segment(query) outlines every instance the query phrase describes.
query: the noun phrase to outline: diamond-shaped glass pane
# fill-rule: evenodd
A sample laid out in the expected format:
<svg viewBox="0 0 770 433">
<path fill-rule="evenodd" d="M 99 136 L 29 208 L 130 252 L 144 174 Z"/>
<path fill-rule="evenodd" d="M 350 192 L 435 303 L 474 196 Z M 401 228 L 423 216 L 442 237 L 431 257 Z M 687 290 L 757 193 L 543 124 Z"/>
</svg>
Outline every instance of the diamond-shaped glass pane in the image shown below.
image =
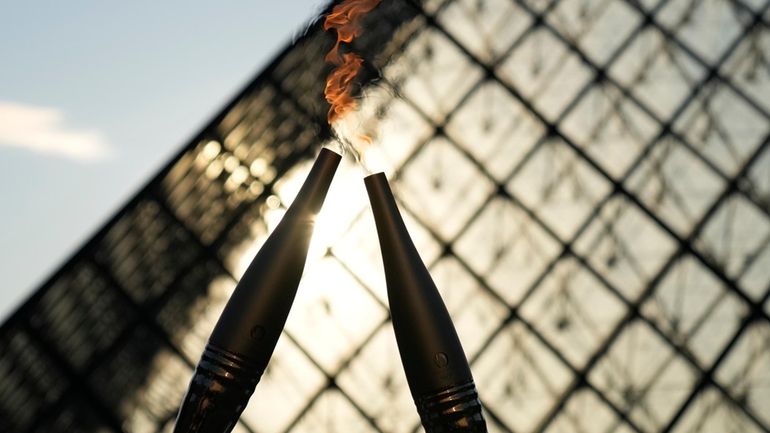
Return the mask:
<svg viewBox="0 0 770 433">
<path fill-rule="evenodd" d="M 624 304 L 574 259 L 561 260 L 529 298 L 525 301 L 520 309 L 520 314 L 527 320 L 576 367 L 582 367 L 619 323 L 626 311 Z"/>
<path fill-rule="evenodd" d="M 419 422 L 401 364 L 391 324 L 388 321 L 372 339 L 337 378 L 337 382 L 343 392 L 347 393 L 368 416 L 374 419 L 378 426 L 385 431 L 403 433 L 410 432 Z"/>
<path fill-rule="evenodd" d="M 610 75 L 621 84 L 630 89 L 632 94 L 656 115 L 665 118 L 674 113 L 687 99 L 688 95 L 704 74 L 704 70 L 695 60 L 678 48 L 659 31 L 651 27 L 645 27 L 631 43 L 610 69 Z"/>
<path fill-rule="evenodd" d="M 740 196 L 732 195 L 725 201 L 709 220 L 697 242 L 698 247 L 703 251 L 730 277 L 736 278 L 740 277 L 766 247 L 770 239 L 770 223 L 760 210 Z"/>
<path fill-rule="evenodd" d="M 587 257 L 590 264 L 598 271 L 619 291 L 630 300 L 636 299 L 648 282 L 659 271 L 673 251 L 675 242 L 667 235 L 651 220 L 643 214 L 641 210 L 623 198 L 615 198 L 606 204 L 575 244 L 575 250 L 580 254 Z"/>
<path fill-rule="evenodd" d="M 639 14 L 623 0 L 584 0 L 582 1 L 559 1 L 556 6 L 547 16 L 547 21 L 566 37 L 575 43 L 592 60 L 600 65 L 604 64 L 619 47 L 635 28 L 641 20 Z"/>
<path fill-rule="evenodd" d="M 454 44 L 435 30 L 424 30 L 407 45 L 404 53 L 393 63 L 387 66 L 383 72 L 386 79 L 399 90 L 404 97 L 411 101 L 436 122 L 441 122 L 457 103 L 479 79 L 482 75 L 480 68 L 469 61 Z"/>
<path fill-rule="evenodd" d="M 532 20 L 529 14 L 520 8 L 515 2 L 508 0 L 455 0 L 446 6 L 438 17 L 439 22 L 472 53 L 486 64 L 491 64 L 499 58 L 510 46 L 529 26 Z"/>
<path fill-rule="evenodd" d="M 718 60 L 741 34 L 745 26 L 750 23 L 752 18 L 750 13 L 744 9 L 719 0 L 705 0 L 697 2 L 691 2 L 687 0 L 673 0 L 668 2 L 655 17 L 666 29 L 673 32 L 676 38 L 692 49 L 707 62 L 714 62 Z M 714 29 L 720 29 L 716 33 Z"/>
<path fill-rule="evenodd" d="M 548 120 L 554 120 L 559 116 L 570 101 L 574 99 L 580 89 L 591 79 L 592 73 L 570 49 L 543 27 L 538 27 L 533 31 L 528 33 L 525 40 L 517 47 L 498 69 L 498 74 L 532 103 Z"/>
<path fill-rule="evenodd" d="M 444 240 L 450 240 L 455 236 L 493 191 L 494 186 L 473 163 L 445 138 L 439 136 L 424 147 L 414 160 L 410 162 L 397 185 L 398 196 L 403 199 L 409 210 L 419 216 L 422 221 L 435 229 Z"/>
<path fill-rule="evenodd" d="M 723 87 L 707 86 L 692 101 L 674 126 L 697 151 L 705 156 L 725 173 L 732 175 L 742 168 L 746 160 L 765 139 L 770 127 L 770 123 L 742 98 L 735 93 Z"/>
<path fill-rule="evenodd" d="M 680 357 L 645 323 L 637 320 L 627 325 L 607 353 L 598 362 L 594 369 L 590 372 L 589 379 L 619 408 L 630 412 L 630 418 L 645 431 L 659 431 L 689 394 L 694 386 L 696 378 L 693 368 Z"/>
<path fill-rule="evenodd" d="M 652 150 L 630 176 L 627 182 L 628 186 L 644 203 L 651 210 L 682 236 L 686 236 L 702 218 L 704 213 L 724 188 L 724 184 L 718 176 L 692 153 L 673 138 L 668 137 L 658 142 Z"/>
<path fill-rule="evenodd" d="M 584 223 L 599 201 L 611 191 L 612 186 L 562 141 L 556 139 L 546 140 L 524 164 L 507 186 L 514 196 L 537 215 L 564 241 L 571 239 L 575 233 Z"/>
<path fill-rule="evenodd" d="M 532 431 L 553 406 L 554 401 L 564 390 L 570 382 L 570 371 L 520 322 L 514 322 L 500 332 L 487 350 L 474 366 L 474 374 L 477 386 L 484 391 L 480 394 L 489 408 L 513 431 Z"/>
<path fill-rule="evenodd" d="M 333 258 L 326 258 L 307 265 L 287 323 L 286 328 L 303 348 L 321 365 L 328 374 L 334 374 L 344 362 L 387 316 L 386 310 Z"/>
<path fill-rule="evenodd" d="M 549 264 L 561 252 L 558 243 L 520 209 L 504 199 L 496 198 L 488 204 L 469 228 L 457 242 L 454 251 L 463 260 L 478 274 L 482 276 L 498 294 L 512 305 L 516 304 Z"/>
<path fill-rule="evenodd" d="M 741 317 L 745 314 L 747 308 L 712 273 L 691 256 L 685 256 L 674 264 L 656 287 L 655 291 L 641 309 L 642 314 L 651 320 L 674 343 L 685 346 L 695 357 L 704 368 L 708 368 L 716 357 L 720 354 L 740 324 Z"/>
<path fill-rule="evenodd" d="M 634 103 L 629 100 L 618 88 L 605 82 L 600 85 L 593 86 L 571 111 L 560 125 L 561 130 L 574 142 L 583 149 L 611 176 L 617 179 L 621 178 L 643 150 L 658 133 L 660 126 Z"/>
<path fill-rule="evenodd" d="M 485 165 L 487 170 L 498 180 L 502 181 L 510 175 L 511 171 L 532 148 L 545 132 L 545 126 L 534 116 L 500 84 L 494 81 L 487 81 L 475 90 L 451 118 L 446 128 L 447 133 L 478 160 Z"/>
</svg>

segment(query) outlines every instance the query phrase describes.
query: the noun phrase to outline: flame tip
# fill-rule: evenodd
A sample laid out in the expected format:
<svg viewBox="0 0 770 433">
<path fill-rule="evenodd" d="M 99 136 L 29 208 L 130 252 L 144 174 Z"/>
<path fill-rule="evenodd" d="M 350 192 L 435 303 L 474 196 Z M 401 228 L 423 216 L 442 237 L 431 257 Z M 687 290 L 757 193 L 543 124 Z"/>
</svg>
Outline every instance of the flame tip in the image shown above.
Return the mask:
<svg viewBox="0 0 770 433">
<path fill-rule="evenodd" d="M 355 53 L 339 53 L 340 43 L 350 43 L 363 32 L 360 23 L 361 19 L 379 4 L 382 0 L 346 0 L 336 5 L 326 17 L 323 24 L 324 30 L 335 29 L 337 34 L 336 42 L 329 52 L 325 55 L 325 61 L 337 66 L 328 76 L 324 92 L 325 98 L 330 105 L 327 119 L 330 125 L 348 112 L 357 109 L 357 103 L 352 94 L 352 84 L 360 69 L 363 64 L 363 59 Z"/>
</svg>

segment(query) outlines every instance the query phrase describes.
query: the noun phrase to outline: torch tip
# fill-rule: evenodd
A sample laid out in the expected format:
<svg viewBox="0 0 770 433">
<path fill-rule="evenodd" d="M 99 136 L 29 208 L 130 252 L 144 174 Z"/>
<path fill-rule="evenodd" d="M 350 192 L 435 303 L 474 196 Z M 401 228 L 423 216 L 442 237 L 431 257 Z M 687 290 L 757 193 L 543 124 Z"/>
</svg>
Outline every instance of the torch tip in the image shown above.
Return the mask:
<svg viewBox="0 0 770 433">
<path fill-rule="evenodd" d="M 326 147 L 322 147 L 318 157 L 321 158 L 330 158 L 338 160 L 339 160 L 343 157 L 339 153 L 333 150 Z"/>
<path fill-rule="evenodd" d="M 370 189 L 376 186 L 390 190 L 390 186 L 386 175 L 382 171 L 370 174 L 369 174 L 364 177 L 364 182 L 367 189 Z"/>
</svg>

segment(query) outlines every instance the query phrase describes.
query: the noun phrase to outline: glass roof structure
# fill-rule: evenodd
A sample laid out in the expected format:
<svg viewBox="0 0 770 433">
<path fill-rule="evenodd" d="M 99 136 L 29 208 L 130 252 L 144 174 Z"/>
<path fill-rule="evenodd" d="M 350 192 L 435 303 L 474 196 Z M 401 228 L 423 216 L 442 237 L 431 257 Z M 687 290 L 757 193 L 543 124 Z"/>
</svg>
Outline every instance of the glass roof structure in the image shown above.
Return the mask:
<svg viewBox="0 0 770 433">
<path fill-rule="evenodd" d="M 410 231 L 448 306 L 471 364 L 491 432 L 770 432 L 770 2 L 763 0 L 387 0 L 371 13 L 354 49 L 366 57 L 359 119 L 364 131 L 373 132 L 380 161 L 390 179 Z M 331 68 L 322 59 L 334 40 L 315 23 L 269 65 L 4 324 L 0 333 L 0 430 L 10 432 L 168 432 L 209 333 L 237 280 L 295 194 L 320 146 L 333 143 L 326 120 L 324 78 Z M 348 157 L 338 172 L 318 221 L 302 284 L 276 351 L 237 427 L 236 432 L 421 432 L 401 366 L 390 322 L 379 248 L 359 166 Z"/>
</svg>

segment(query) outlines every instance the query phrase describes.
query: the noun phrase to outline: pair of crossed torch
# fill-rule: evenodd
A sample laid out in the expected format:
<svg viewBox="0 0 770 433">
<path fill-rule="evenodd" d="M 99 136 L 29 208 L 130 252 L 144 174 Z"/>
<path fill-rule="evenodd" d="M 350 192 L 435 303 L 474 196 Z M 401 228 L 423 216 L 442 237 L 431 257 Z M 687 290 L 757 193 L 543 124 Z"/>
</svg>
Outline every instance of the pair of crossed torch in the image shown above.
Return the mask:
<svg viewBox="0 0 770 433">
<path fill-rule="evenodd" d="M 298 194 L 281 221 L 264 244 L 240 280 L 219 319 L 203 352 L 177 416 L 174 433 L 222 433 L 231 431 L 245 407 L 270 359 L 286 321 L 302 275 L 316 215 L 320 209 L 341 158 L 336 152 L 323 148 Z M 468 363 L 448 312 L 406 229 L 385 175 L 377 172 L 364 179 L 375 219 L 384 265 L 389 303 L 395 336 L 411 393 L 426 432 L 487 432 L 480 404 Z"/>
</svg>

